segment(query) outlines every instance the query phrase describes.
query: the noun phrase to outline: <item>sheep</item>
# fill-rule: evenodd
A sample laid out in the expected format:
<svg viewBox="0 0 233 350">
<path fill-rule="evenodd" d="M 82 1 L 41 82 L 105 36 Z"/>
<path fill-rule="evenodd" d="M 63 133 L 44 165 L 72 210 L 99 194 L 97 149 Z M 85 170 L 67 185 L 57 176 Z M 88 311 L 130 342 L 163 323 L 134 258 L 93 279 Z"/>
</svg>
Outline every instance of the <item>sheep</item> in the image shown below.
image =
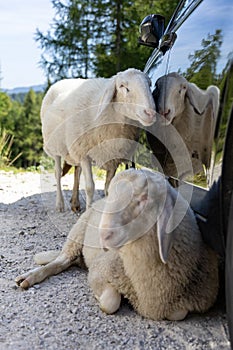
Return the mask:
<svg viewBox="0 0 233 350">
<path fill-rule="evenodd" d="M 216 253 L 204 244 L 192 210 L 185 199 L 172 187 L 161 173 L 144 170 L 129 169 L 118 173 L 110 183 L 108 196 L 94 203 L 92 207 L 83 214 L 71 230 L 61 252 L 52 251 L 36 254 L 36 262 L 40 264 L 46 264 L 17 277 L 15 281 L 21 288 L 26 289 L 52 275 L 57 274 L 74 264 L 81 266 L 85 265 L 88 269 L 88 282 L 102 310 L 108 314 L 112 314 L 119 309 L 122 295 L 127 298 L 138 313 L 143 316 L 155 320 L 165 319 L 174 320 L 184 319 L 189 312 L 203 312 L 209 309 L 215 301 L 218 291 L 218 259 Z"/>
<path fill-rule="evenodd" d="M 89 79 L 64 79 L 52 85 L 46 94 L 42 102 L 41 110 L 42 132 L 45 152 L 55 159 L 55 169 L 57 184 L 56 208 L 60 211 L 64 211 L 64 202 L 61 189 L 61 157 L 70 165 L 81 166 L 85 178 L 86 208 L 90 207 L 93 199 L 94 189 L 94 184 L 91 165 L 93 159 L 100 168 L 110 160 L 117 158 L 130 159 L 135 147 L 134 138 L 135 129 L 140 125 L 147 126 L 155 122 L 156 117 L 155 106 L 149 84 L 149 78 L 141 71 L 131 68 L 108 79 L 101 78 Z M 126 125 L 133 130 L 130 135 L 126 131 Z"/>
<path fill-rule="evenodd" d="M 75 166 L 74 169 L 74 183 L 72 191 L 72 196 L 70 201 L 71 203 L 71 208 L 73 212 L 81 211 L 81 207 L 79 199 L 79 187 L 81 171 L 81 166 Z M 104 192 L 106 196 L 108 192 L 108 188 L 111 180 L 114 176 L 118 167 L 123 161 L 124 160 L 118 159 L 113 159 L 102 166 L 102 170 L 106 170 L 106 177 L 104 191 Z M 64 162 L 61 176 L 65 176 L 72 167 L 72 166 Z M 133 136 L 134 134 L 132 133 L 128 136 Z M 127 167 L 128 165 L 128 161 L 126 165 Z M 136 134 L 135 136 L 137 139 Z M 133 161 L 132 164 L 134 164 Z M 133 128 L 132 126 L 131 129 Z M 136 127 L 135 130 L 136 132 Z M 139 128 L 138 131 L 139 133 Z"/>
<path fill-rule="evenodd" d="M 203 165 L 206 172 L 210 167 L 211 153 L 217 116 L 219 105 L 219 89 L 215 86 L 209 86 L 205 91 L 200 89 L 194 84 L 188 82 L 184 77 L 174 72 L 163 76 L 157 80 L 153 94 L 156 105 L 156 110 L 160 116 L 156 125 L 148 128 L 147 137 L 148 142 L 155 156 L 159 162 L 165 174 L 183 179 L 189 175 L 193 175 L 203 171 Z"/>
<path fill-rule="evenodd" d="M 128 140 L 129 139 L 136 142 L 139 140 L 140 129 L 131 125 L 124 125 L 123 127 L 117 128 L 122 135 L 122 128 L 125 133 L 125 140 L 120 140 L 124 142 L 123 148 L 129 152 L 128 148 L 130 148 L 132 154 L 136 147 L 136 143 L 131 145 Z M 109 185 L 111 180 L 114 176 L 118 167 L 122 162 L 126 162 L 126 166 L 129 166 L 129 160 L 125 159 L 116 159 L 112 159 L 100 167 L 106 171 L 106 177 L 104 191 L 105 195 L 107 195 Z M 72 211 L 76 212 L 81 210 L 81 207 L 79 199 L 79 187 L 81 171 L 81 166 L 74 166 L 74 183 L 72 191 L 71 203 L 71 207 Z M 65 176 L 68 172 L 72 166 L 64 162 L 61 176 Z M 132 167 L 136 167 L 133 161 L 132 163 Z"/>
<path fill-rule="evenodd" d="M 72 211 L 77 212 L 81 210 L 81 207 L 79 199 L 79 187 L 81 171 L 81 167 L 80 165 L 76 165 L 74 168 L 74 182 L 72 192 L 71 201 L 70 199 L 71 205 L 71 207 Z M 61 176 L 61 177 L 66 175 L 72 166 L 64 162 L 62 169 Z"/>
</svg>

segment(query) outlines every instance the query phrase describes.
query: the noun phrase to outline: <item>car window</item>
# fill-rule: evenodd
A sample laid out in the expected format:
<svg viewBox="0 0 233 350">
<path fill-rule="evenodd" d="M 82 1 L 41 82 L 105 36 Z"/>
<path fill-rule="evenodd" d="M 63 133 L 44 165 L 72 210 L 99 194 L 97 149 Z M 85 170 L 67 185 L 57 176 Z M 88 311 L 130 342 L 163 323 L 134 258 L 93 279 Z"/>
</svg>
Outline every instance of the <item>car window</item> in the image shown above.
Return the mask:
<svg viewBox="0 0 233 350">
<path fill-rule="evenodd" d="M 233 59 L 233 47 L 232 43 L 233 33 L 233 0 L 203 0 L 190 16 L 180 27 L 177 31 L 177 39 L 171 50 L 151 66 L 148 73 L 152 81 L 152 89 L 156 101 L 157 111 L 161 113 L 162 122 L 168 121 L 174 106 L 178 102 L 179 90 L 175 96 L 175 85 L 170 92 L 169 88 L 176 78 L 170 75 L 175 72 L 178 76 L 185 78 L 188 83 L 188 92 L 190 87 L 194 90 L 186 95 L 191 107 L 187 108 L 189 115 L 183 123 L 176 117 L 171 123 L 177 130 L 182 139 L 176 144 L 175 140 L 177 136 L 166 126 L 160 128 L 157 122 L 150 131 L 152 135 L 148 140 L 156 150 L 154 156 L 158 160 L 157 165 L 169 175 L 184 179 L 204 187 L 208 187 L 218 178 L 221 173 L 224 146 L 227 126 L 233 100 L 233 74 L 231 74 L 231 63 Z M 166 156 L 170 163 L 164 158 L 165 151 L 161 144 L 165 142 L 168 149 Z M 203 95 L 194 89 L 195 86 L 208 93 Z M 169 165 L 175 159 L 176 171 Z M 190 159 L 186 162 L 187 154 Z M 166 135 L 161 138 L 161 133 Z M 165 80 L 160 78 L 166 76 Z M 186 146 L 187 150 L 183 150 Z"/>
</svg>

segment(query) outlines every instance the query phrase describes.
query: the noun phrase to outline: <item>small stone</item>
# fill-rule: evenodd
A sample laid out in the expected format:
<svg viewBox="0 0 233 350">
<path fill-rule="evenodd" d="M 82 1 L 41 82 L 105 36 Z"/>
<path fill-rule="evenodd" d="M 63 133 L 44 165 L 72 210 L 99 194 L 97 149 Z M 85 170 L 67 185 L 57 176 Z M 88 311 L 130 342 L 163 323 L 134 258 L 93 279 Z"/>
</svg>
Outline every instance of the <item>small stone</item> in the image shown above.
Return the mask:
<svg viewBox="0 0 233 350">
<path fill-rule="evenodd" d="M 35 290 L 36 289 L 40 289 L 40 285 L 37 284 L 33 286 Z"/>
</svg>

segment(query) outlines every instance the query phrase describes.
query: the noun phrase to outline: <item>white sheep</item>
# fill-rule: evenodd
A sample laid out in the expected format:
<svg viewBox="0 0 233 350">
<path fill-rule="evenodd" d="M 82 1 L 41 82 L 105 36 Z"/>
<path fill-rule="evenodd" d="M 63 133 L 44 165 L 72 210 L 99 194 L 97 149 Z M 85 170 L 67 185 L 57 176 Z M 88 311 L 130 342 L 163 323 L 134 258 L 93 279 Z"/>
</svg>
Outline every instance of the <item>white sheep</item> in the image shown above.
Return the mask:
<svg viewBox="0 0 233 350">
<path fill-rule="evenodd" d="M 216 254 L 203 243 L 194 215 L 187 202 L 165 179 L 162 174 L 144 170 L 131 169 L 119 173 L 114 177 L 110 184 L 108 197 L 94 203 L 92 207 L 83 214 L 71 230 L 60 254 L 53 251 L 37 255 L 36 262 L 42 264 L 46 264 L 16 278 L 16 283 L 25 289 L 39 282 L 52 275 L 57 274 L 75 263 L 82 267 L 84 262 L 89 269 L 88 280 L 92 290 L 100 305 L 101 309 L 110 314 L 116 312 L 120 306 L 122 295 L 127 298 L 140 315 L 156 320 L 160 319 L 181 320 L 190 312 L 203 312 L 212 306 L 215 301 L 218 290 L 218 266 Z"/>
<path fill-rule="evenodd" d="M 121 144 L 120 152 L 128 155 L 128 157 L 132 156 L 136 148 L 140 133 L 140 129 L 138 127 L 131 125 L 124 125 L 116 124 L 115 129 L 121 138 L 120 142 L 118 146 Z M 129 159 L 122 159 L 118 157 L 120 156 L 115 154 L 116 158 L 110 160 L 101 166 L 101 170 L 102 169 L 106 171 L 106 175 L 104 191 L 105 195 L 107 195 L 110 182 L 114 176 L 119 165 L 124 161 L 128 167 Z M 71 204 L 71 208 L 74 212 L 82 210 L 79 199 L 79 189 L 81 170 L 81 166 L 74 166 L 74 182 L 72 191 Z M 66 175 L 72 166 L 64 162 L 61 176 Z M 110 152 L 110 157 L 114 157 L 114 153 L 113 155 L 110 150 Z M 116 141 L 119 142 L 119 137 Z"/>
<path fill-rule="evenodd" d="M 130 159 L 135 146 L 131 136 L 125 135 L 124 126 L 128 124 L 134 128 L 140 125 L 148 126 L 154 122 L 156 117 L 155 106 L 149 85 L 149 78 L 139 70 L 129 69 L 108 79 L 101 78 L 91 79 L 67 79 L 59 81 L 50 87 L 43 100 L 41 110 L 42 131 L 44 143 L 44 149 L 46 153 L 55 159 L 55 167 L 57 183 L 57 190 L 56 209 L 64 211 L 64 202 L 61 189 L 61 157 L 70 165 L 81 165 L 85 180 L 86 203 L 87 209 L 91 205 L 94 192 L 94 184 L 91 167 L 92 159 L 100 167 L 110 160 L 117 158 Z"/>
<path fill-rule="evenodd" d="M 79 199 L 79 188 L 81 172 L 81 167 L 80 165 L 76 165 L 75 167 L 74 165 L 74 180 L 71 199 L 70 201 L 71 203 L 71 209 L 75 212 L 80 211 L 81 209 L 81 207 Z M 66 175 L 68 172 L 68 171 L 73 167 L 65 162 L 64 163 L 62 169 L 61 177 Z"/>
<path fill-rule="evenodd" d="M 188 82 L 185 78 L 178 74 L 173 72 L 163 76 L 157 80 L 153 94 L 156 105 L 156 110 L 159 114 L 158 121 L 155 126 L 148 128 L 147 138 L 154 155 L 158 160 L 166 175 L 184 178 L 191 173 L 195 174 L 203 171 L 203 165 L 205 170 L 209 169 L 210 165 L 212 146 L 219 105 L 219 89 L 215 86 L 209 86 L 205 91 L 200 89 L 194 84 Z M 187 148 L 191 166 L 187 169 L 188 166 L 182 164 L 187 156 L 183 150 L 184 146 Z M 179 134 L 184 143 L 178 146 L 178 142 Z"/>
</svg>

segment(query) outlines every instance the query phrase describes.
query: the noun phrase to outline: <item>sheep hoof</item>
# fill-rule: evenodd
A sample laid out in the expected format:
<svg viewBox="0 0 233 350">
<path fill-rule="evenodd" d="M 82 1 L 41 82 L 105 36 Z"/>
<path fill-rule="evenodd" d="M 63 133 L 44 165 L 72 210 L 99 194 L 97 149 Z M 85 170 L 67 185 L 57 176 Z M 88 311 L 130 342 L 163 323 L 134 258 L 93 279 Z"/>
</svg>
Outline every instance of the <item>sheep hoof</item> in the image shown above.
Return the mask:
<svg viewBox="0 0 233 350">
<path fill-rule="evenodd" d="M 64 204 L 64 200 L 60 200 L 56 199 L 56 211 L 60 212 L 64 212 L 65 207 Z"/>
<path fill-rule="evenodd" d="M 100 297 L 99 299 L 100 305 L 100 309 L 107 314 L 112 314 L 118 310 L 120 306 L 121 300 L 121 296 L 112 286 L 108 286 L 103 292 Z"/>
<path fill-rule="evenodd" d="M 56 206 L 56 211 L 60 212 L 64 212 L 64 206 Z"/>
<path fill-rule="evenodd" d="M 72 211 L 76 213 L 81 211 L 81 209 L 80 205 L 75 206 L 77 205 L 73 206 L 72 204 L 71 209 Z"/>
<path fill-rule="evenodd" d="M 16 277 L 15 281 L 17 285 L 21 287 L 21 288 L 26 290 L 27 289 L 31 286 L 30 285 L 29 281 L 22 276 L 17 276 L 19 277 Z"/>
<path fill-rule="evenodd" d="M 180 311 L 176 311 L 170 314 L 167 318 L 169 320 L 174 321 L 178 321 L 182 320 L 187 316 L 188 312 L 187 310 L 178 310 Z"/>
</svg>

